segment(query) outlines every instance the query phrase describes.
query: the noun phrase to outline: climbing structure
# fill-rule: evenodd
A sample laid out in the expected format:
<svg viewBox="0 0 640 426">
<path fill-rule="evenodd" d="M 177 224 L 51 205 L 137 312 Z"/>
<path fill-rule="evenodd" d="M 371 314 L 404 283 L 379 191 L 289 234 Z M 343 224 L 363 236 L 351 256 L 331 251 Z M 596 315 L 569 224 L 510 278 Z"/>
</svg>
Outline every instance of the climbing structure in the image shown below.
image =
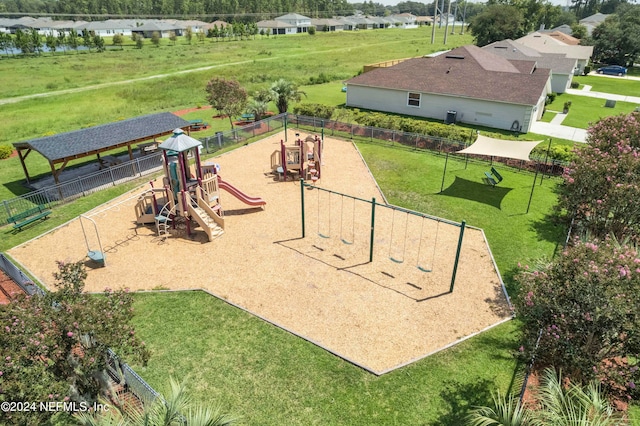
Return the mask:
<svg viewBox="0 0 640 426">
<path fill-rule="evenodd" d="M 186 229 L 187 235 L 191 236 L 194 228 L 200 227 L 211 241 L 224 233 L 224 224 L 223 211 L 220 198 L 220 189 L 224 190 L 245 203 L 252 206 L 262 207 L 267 203 L 259 197 L 250 197 L 217 175 L 221 167 L 214 163 L 202 164 L 200 156 L 201 142 L 187 135 L 180 129 L 176 129 L 172 136 L 157 147 L 163 151 L 163 165 L 164 169 L 163 188 L 154 188 L 152 183 L 150 189 L 141 194 L 135 207 L 137 222 L 143 224 L 155 224 L 159 236 L 166 237 L 171 235 L 171 230 L 183 224 Z"/>
<path fill-rule="evenodd" d="M 280 150 L 275 150 L 271 155 L 270 162 L 272 172 L 277 175 L 282 180 L 286 180 L 289 175 L 294 179 L 301 177 L 306 180 L 316 181 L 320 178 L 320 174 L 322 150 L 322 143 L 318 136 L 308 136 L 303 140 L 297 136 L 294 146 L 286 146 L 282 140 L 280 144 Z"/>
</svg>

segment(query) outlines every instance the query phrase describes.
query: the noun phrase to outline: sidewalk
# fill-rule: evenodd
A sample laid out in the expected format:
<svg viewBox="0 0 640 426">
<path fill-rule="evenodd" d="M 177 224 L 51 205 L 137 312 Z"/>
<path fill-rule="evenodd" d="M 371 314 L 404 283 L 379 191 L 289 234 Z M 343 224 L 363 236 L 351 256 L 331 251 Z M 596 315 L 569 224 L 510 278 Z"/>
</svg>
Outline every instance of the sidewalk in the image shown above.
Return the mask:
<svg viewBox="0 0 640 426">
<path fill-rule="evenodd" d="M 553 137 L 571 140 L 575 142 L 586 142 L 587 131 L 583 129 L 566 126 L 560 124 L 567 114 L 558 113 L 550 123 L 538 121 L 534 122 L 531 127 L 530 132 L 552 137 Z"/>
<path fill-rule="evenodd" d="M 548 123 L 537 121 L 532 124 L 530 132 L 536 133 L 552 137 L 567 139 L 577 142 L 586 142 L 586 138 L 587 130 L 561 125 L 567 114 L 557 113 L 555 117 Z M 573 95 L 591 97 L 607 100 L 623 101 L 638 104 L 640 107 L 640 97 L 636 96 L 630 96 L 591 91 L 592 86 L 585 85 L 582 90 L 572 89 L 567 89 L 565 93 Z"/>
</svg>

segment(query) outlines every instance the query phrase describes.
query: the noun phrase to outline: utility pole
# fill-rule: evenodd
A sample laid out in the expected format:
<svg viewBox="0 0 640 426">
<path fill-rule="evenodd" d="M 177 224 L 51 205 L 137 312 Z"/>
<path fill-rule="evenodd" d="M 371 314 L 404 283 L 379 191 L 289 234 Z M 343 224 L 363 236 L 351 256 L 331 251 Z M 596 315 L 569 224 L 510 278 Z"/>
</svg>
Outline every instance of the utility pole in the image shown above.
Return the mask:
<svg viewBox="0 0 640 426">
<path fill-rule="evenodd" d="M 455 25 L 457 17 L 458 1 L 456 0 L 454 12 L 454 19 L 451 32 L 452 35 L 455 34 Z"/>
<path fill-rule="evenodd" d="M 466 16 L 467 0 L 465 0 L 464 3 L 463 16 L 462 20 L 462 24 L 461 35 L 464 35 L 464 31 L 465 27 Z"/>
<path fill-rule="evenodd" d="M 446 45 L 447 41 L 447 36 L 449 20 L 451 4 L 451 0 L 449 0 L 448 5 L 446 20 L 444 36 L 444 43 L 442 43 Z"/>
<path fill-rule="evenodd" d="M 434 12 L 432 24 L 431 44 L 434 44 L 435 42 L 435 33 L 436 19 L 438 7 L 437 4 L 438 4 L 438 0 L 434 0 Z"/>
</svg>

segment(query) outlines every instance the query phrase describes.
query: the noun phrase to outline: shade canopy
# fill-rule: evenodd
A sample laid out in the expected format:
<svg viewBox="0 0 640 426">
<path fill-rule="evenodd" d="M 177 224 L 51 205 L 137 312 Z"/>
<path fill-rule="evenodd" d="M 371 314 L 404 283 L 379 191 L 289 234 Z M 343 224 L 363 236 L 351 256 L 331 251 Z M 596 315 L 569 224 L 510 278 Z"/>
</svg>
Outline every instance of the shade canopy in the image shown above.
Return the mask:
<svg viewBox="0 0 640 426">
<path fill-rule="evenodd" d="M 479 134 L 477 138 L 473 144 L 466 148 L 456 152 L 462 154 L 472 154 L 517 159 L 525 161 L 530 161 L 529 154 L 537 145 L 544 141 L 528 141 L 524 142 L 491 138 Z"/>
<path fill-rule="evenodd" d="M 174 131 L 172 136 L 166 139 L 163 143 L 158 146 L 158 148 L 165 150 L 178 152 L 182 152 L 202 145 L 202 143 L 196 139 L 191 137 L 185 133 L 181 128 L 174 129 Z"/>
</svg>

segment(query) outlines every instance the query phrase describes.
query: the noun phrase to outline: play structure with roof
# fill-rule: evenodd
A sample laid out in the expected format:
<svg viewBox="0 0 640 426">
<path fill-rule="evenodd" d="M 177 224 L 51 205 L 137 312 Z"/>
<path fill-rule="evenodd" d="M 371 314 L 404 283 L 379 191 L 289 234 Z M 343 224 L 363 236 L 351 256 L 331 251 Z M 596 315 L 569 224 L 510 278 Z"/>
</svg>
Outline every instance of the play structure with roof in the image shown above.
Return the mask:
<svg viewBox="0 0 640 426">
<path fill-rule="evenodd" d="M 162 188 L 154 188 L 151 182 L 151 188 L 140 196 L 135 206 L 136 220 L 137 224 L 155 224 L 158 235 L 164 237 L 171 236 L 171 230 L 184 224 L 187 235 L 191 236 L 194 228 L 198 226 L 205 232 L 210 242 L 224 233 L 225 222 L 220 196 L 221 189 L 227 192 L 251 207 L 263 207 L 267 204 L 262 198 L 249 196 L 228 182 L 224 181 L 219 174 L 220 168 L 216 163 L 201 163 L 200 154 L 201 142 L 185 134 L 181 128 L 174 129 L 174 134 L 157 147 L 162 150 L 164 175 Z M 190 164 L 191 157 L 195 163 Z"/>
</svg>

